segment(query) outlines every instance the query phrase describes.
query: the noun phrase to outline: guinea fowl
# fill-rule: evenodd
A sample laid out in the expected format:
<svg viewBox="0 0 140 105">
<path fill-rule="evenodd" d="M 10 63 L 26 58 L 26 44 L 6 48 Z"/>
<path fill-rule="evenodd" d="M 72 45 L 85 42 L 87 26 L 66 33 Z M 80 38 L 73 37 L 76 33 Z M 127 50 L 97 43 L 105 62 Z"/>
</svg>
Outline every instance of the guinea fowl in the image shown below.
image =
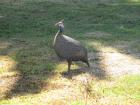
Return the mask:
<svg viewBox="0 0 140 105">
<path fill-rule="evenodd" d="M 55 36 L 53 46 L 56 53 L 59 58 L 62 59 L 67 60 L 68 64 L 68 71 L 70 71 L 70 67 L 72 63 L 72 61 L 81 61 L 87 64 L 89 68 L 89 65 L 90 67 L 88 60 L 87 49 L 78 41 L 74 39 L 63 34 L 64 32 L 64 27 L 63 20 L 62 20 L 54 25 L 59 27 L 59 29 Z"/>
</svg>

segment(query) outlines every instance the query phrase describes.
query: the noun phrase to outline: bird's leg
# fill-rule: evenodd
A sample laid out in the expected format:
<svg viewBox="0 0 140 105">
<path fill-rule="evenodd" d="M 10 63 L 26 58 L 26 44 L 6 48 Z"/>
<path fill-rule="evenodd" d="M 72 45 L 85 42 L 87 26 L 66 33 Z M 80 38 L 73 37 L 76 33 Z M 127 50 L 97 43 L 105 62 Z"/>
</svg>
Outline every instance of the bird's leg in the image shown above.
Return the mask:
<svg viewBox="0 0 140 105">
<path fill-rule="evenodd" d="M 88 67 L 90 67 L 90 65 L 88 61 L 89 60 L 83 60 L 83 62 L 87 64 Z"/>
<path fill-rule="evenodd" d="M 89 66 L 87 67 L 90 67 L 90 65 L 88 61 L 85 63 Z"/>
<path fill-rule="evenodd" d="M 67 59 L 68 65 L 68 72 L 70 72 L 70 67 L 72 63 L 72 61 L 68 60 Z"/>
</svg>

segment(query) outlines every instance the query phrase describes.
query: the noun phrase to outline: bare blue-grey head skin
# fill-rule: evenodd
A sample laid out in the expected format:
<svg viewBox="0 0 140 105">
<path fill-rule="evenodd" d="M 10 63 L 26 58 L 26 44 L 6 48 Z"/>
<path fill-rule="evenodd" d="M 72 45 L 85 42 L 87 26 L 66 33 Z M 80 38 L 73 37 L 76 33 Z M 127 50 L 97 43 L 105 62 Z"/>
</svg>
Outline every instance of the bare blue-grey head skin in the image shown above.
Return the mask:
<svg viewBox="0 0 140 105">
<path fill-rule="evenodd" d="M 61 20 L 61 21 L 55 24 L 56 27 L 57 25 L 59 29 L 55 36 L 53 45 L 54 47 L 54 49 L 56 53 L 59 58 L 67 60 L 68 64 L 68 70 L 69 72 L 70 68 L 72 61 L 82 61 L 84 62 L 89 66 L 88 58 L 87 53 L 87 49 L 78 41 L 72 38 L 65 35 L 64 34 L 64 27 L 63 20 Z"/>
</svg>

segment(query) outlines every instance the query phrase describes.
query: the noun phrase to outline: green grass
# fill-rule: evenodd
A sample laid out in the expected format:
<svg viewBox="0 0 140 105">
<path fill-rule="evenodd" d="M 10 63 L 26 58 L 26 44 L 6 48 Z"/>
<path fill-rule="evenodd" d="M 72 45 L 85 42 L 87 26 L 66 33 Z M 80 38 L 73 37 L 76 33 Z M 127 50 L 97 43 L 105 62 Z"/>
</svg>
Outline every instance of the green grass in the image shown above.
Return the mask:
<svg viewBox="0 0 140 105">
<path fill-rule="evenodd" d="M 75 101 L 77 102 L 72 102 L 71 105 L 84 105 L 84 102 L 80 101 Z"/>
<path fill-rule="evenodd" d="M 129 100 L 140 100 L 140 75 L 127 75 L 117 78 L 112 78 L 110 82 L 110 78 L 109 81 L 93 81 L 89 82 L 85 87 L 84 85 L 85 89 L 91 90 L 90 91 L 90 93 L 87 93 L 88 95 L 94 99 L 99 98 L 100 100 L 100 97 L 110 97 L 110 99 L 111 101 L 113 97 L 121 97 L 121 99 L 124 98 L 123 100 L 125 104 L 129 104 Z M 85 101 L 83 100 L 79 100 L 72 102 L 71 105 L 84 105 Z M 118 101 L 118 104 L 120 100 L 114 100 L 114 102 L 109 103 L 112 105 L 117 104 Z M 90 105 L 90 101 L 88 100 L 87 99 L 87 103 Z M 100 105 L 100 102 L 95 103 L 98 105 Z M 125 105 L 122 103 L 121 103 L 121 104 Z M 104 101 L 106 101 L 105 99 Z"/>
<path fill-rule="evenodd" d="M 121 77 L 114 81 L 113 85 L 105 84 L 103 82 L 103 86 L 99 87 L 96 88 L 99 88 L 99 93 L 104 95 L 107 96 L 121 96 L 128 97 L 134 99 L 138 99 L 139 101 L 140 97 L 140 90 L 139 92 L 140 88 L 140 76 L 138 75 L 128 75 Z"/>
<path fill-rule="evenodd" d="M 140 7 L 140 0 L 104 0 L 99 2 L 98 0 L 57 0 L 59 1 L 51 0 L 22 0 L 18 1 L 10 0 L 0 0 L 0 56 L 7 56 L 17 62 L 17 66 L 7 71 L 12 71 L 17 72 L 17 76 L 19 76 L 19 80 L 14 84 L 13 88 L 7 94 L 12 97 L 13 96 L 17 96 L 16 98 L 10 99 L 3 98 L 0 102 L 1 105 L 5 104 L 9 105 L 16 104 L 24 105 L 39 104 L 35 100 L 43 98 L 44 94 L 40 92 L 44 91 L 45 86 L 48 85 L 52 78 L 56 75 L 61 77 L 63 75 L 61 73 L 66 71 L 67 65 L 66 63 L 60 63 L 55 55 L 52 45 L 54 36 L 57 31 L 57 27 L 54 27 L 54 24 L 58 21 L 64 18 L 65 27 L 65 33 L 70 36 L 81 41 L 88 49 L 89 52 L 96 52 L 100 51 L 100 47 L 111 47 L 115 48 L 120 52 L 126 54 L 129 50 L 133 53 L 129 56 L 137 57 L 136 53 L 140 51 L 140 44 L 139 46 L 140 38 L 140 13 L 139 15 Z M 109 87 L 105 84 L 106 82 L 101 83 L 101 85 L 98 89 L 98 81 L 93 82 L 93 88 L 97 89 L 97 95 L 98 93 L 102 96 L 131 96 L 132 99 L 140 100 L 139 89 L 140 91 L 140 80 L 139 75 L 132 75 L 113 80 L 115 83 L 113 86 Z M 71 105 L 82 105 L 84 101 L 74 101 Z M 7 47 L 3 47 L 2 42 L 11 43 Z M 0 75 L 4 74 L 4 69 L 0 67 Z M 115 45 L 124 45 L 127 47 L 119 48 Z M 93 42 L 100 43 L 96 45 L 89 44 Z M 40 105 L 47 105 L 42 102 L 41 101 Z M 77 65 L 74 65 L 73 69 L 77 68 Z M 101 35 L 95 32 L 101 32 Z M 91 33 L 89 36 L 86 34 Z"/>
</svg>

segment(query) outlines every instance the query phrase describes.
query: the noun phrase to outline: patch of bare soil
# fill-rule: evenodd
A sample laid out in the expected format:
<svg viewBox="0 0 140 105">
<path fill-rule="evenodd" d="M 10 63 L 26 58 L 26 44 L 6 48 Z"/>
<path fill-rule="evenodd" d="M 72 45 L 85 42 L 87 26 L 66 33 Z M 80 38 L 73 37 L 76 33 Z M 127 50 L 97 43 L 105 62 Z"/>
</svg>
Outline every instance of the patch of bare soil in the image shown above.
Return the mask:
<svg viewBox="0 0 140 105">
<path fill-rule="evenodd" d="M 7 94 L 10 94 L 10 92 L 14 85 L 17 81 L 18 80 L 18 76 L 16 76 L 11 73 L 11 76 L 10 73 L 8 77 L 8 75 L 4 76 L 1 76 L 0 79 L 0 92 L 1 96 L 0 94 L 0 99 L 5 98 L 7 98 Z"/>
<path fill-rule="evenodd" d="M 91 66 L 94 68 L 90 68 L 94 71 L 97 71 L 95 67 L 96 65 L 97 67 L 97 64 L 95 65 L 94 66 L 94 62 L 98 62 L 99 65 L 98 66 L 99 67 L 101 67 L 108 75 L 113 76 L 117 76 L 127 74 L 140 74 L 140 59 L 136 57 L 129 54 L 125 54 L 117 52 L 103 52 L 99 53 L 90 53 L 89 56 L 90 60 L 94 59 L 92 60 L 94 60 L 92 64 L 91 62 Z M 101 59 L 98 61 L 96 60 Z M 138 57 L 138 54 L 137 55 Z"/>
<path fill-rule="evenodd" d="M 127 54 L 123 54 L 118 52 L 113 52 L 115 53 L 102 53 L 103 58 L 102 63 L 103 64 L 105 68 L 108 73 L 108 74 L 113 75 L 117 75 L 132 74 L 140 74 L 140 59 L 138 59 L 133 56 Z"/>
<path fill-rule="evenodd" d="M 131 48 L 133 44 L 134 45 L 138 45 L 135 43 L 138 43 L 138 40 L 135 40 L 130 42 L 126 41 L 117 41 L 119 42 L 114 45 L 110 46 L 99 45 L 102 43 L 92 42 L 93 47 L 94 46 L 98 46 L 97 47 L 99 51 L 100 52 L 91 52 L 88 54 L 90 62 L 91 67 L 91 71 L 96 72 L 94 73 L 99 72 L 101 75 L 104 70 L 105 75 L 112 76 L 118 76 L 128 74 L 140 74 L 140 54 L 137 50 L 136 52 Z M 95 35 L 97 37 L 101 37 L 105 35 L 106 35 L 105 38 L 107 35 L 111 35 L 109 33 L 99 32 L 96 32 L 87 34 L 92 36 Z"/>
<path fill-rule="evenodd" d="M 14 84 L 18 80 L 18 76 L 16 75 L 17 73 L 12 71 L 12 68 L 13 70 L 16 65 L 16 62 L 12 60 L 12 59 L 7 56 L 0 56 L 0 92 L 1 96 L 0 94 L 0 99 L 4 97 L 5 97 L 5 96 L 12 88 Z"/>
<path fill-rule="evenodd" d="M 135 41 L 131 42 L 131 43 L 127 41 L 117 41 L 119 42 L 114 45 L 111 46 L 113 47 L 103 45 L 99 42 L 90 42 L 92 46 L 97 47 L 99 51 L 100 52 L 91 52 L 87 55 L 89 55 L 89 57 L 91 68 L 90 70 L 96 75 L 97 74 L 101 74 L 101 77 L 103 74 L 109 76 L 107 75 L 114 76 L 128 74 L 135 74 L 140 73 L 140 64 L 139 59 L 140 54 L 138 53 L 132 53 L 130 48 L 132 43 L 136 42 Z M 96 31 L 98 32 L 87 33 L 87 36 L 90 37 L 94 36 L 97 37 L 107 37 L 111 34 L 107 33 L 101 32 Z"/>
</svg>

